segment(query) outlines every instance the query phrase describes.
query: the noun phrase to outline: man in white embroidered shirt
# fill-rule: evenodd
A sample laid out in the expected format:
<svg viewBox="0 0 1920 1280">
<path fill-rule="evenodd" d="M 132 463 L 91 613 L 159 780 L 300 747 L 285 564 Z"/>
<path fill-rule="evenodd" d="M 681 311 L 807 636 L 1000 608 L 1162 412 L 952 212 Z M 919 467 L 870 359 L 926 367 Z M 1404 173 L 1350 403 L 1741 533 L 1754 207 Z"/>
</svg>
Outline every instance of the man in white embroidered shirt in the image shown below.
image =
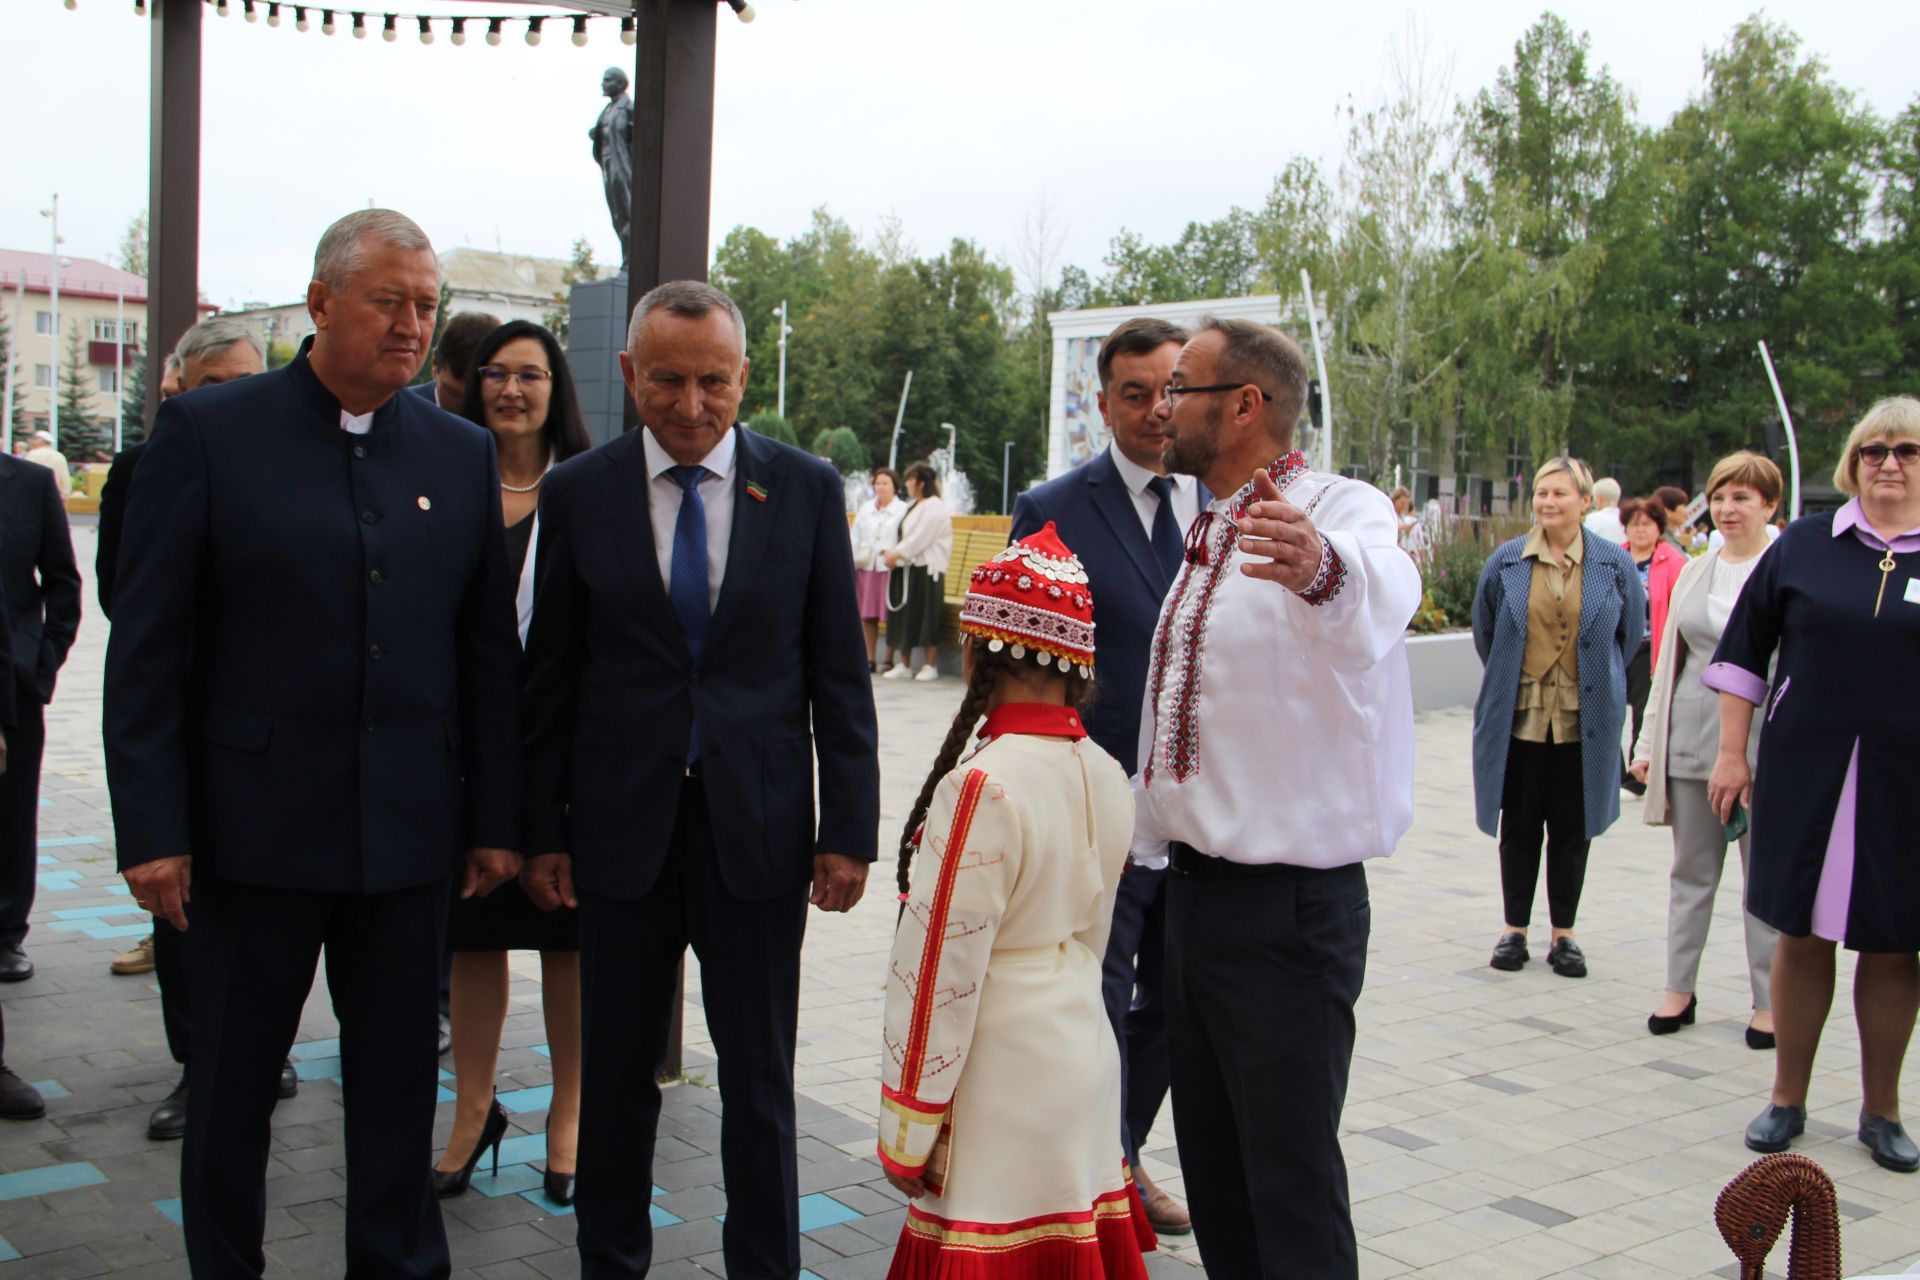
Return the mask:
<svg viewBox="0 0 1920 1280">
<path fill-rule="evenodd" d="M 1358 1275 L 1346 1174 L 1338 1140 L 1371 922 L 1363 860 L 1389 854 L 1412 820 L 1412 704 L 1403 633 L 1421 597 L 1417 569 L 1397 544 L 1394 509 L 1373 486 L 1311 471 L 1292 443 L 1306 392 L 1306 364 L 1295 343 L 1262 324 L 1207 319 L 1181 353 L 1156 413 L 1169 421 L 1168 470 L 1198 476 L 1217 497 L 1188 533 L 1186 562 L 1160 613 L 1143 708 L 1134 859 L 1156 866 L 1169 859 L 1166 959 L 1172 1089 L 1179 1149 L 1196 1237 L 1209 1276 L 1349 1279 Z"/>
</svg>

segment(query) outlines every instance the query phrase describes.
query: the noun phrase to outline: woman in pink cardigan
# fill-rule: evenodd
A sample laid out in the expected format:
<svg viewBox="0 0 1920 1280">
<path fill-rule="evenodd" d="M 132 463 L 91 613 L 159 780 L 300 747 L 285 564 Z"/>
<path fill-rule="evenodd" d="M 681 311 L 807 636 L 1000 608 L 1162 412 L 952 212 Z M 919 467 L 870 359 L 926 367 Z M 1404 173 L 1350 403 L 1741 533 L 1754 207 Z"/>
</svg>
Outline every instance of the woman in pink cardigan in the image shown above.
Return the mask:
<svg viewBox="0 0 1920 1280">
<path fill-rule="evenodd" d="M 1669 512 L 1657 496 L 1624 500 L 1618 508 L 1626 535 L 1626 547 L 1639 574 L 1648 602 L 1647 639 L 1628 662 L 1626 673 L 1633 742 L 1639 738 L 1672 590 L 1689 558 L 1664 536 Z M 1632 776 L 1623 757 L 1621 787 L 1635 795 L 1645 794 L 1645 784 Z"/>
</svg>

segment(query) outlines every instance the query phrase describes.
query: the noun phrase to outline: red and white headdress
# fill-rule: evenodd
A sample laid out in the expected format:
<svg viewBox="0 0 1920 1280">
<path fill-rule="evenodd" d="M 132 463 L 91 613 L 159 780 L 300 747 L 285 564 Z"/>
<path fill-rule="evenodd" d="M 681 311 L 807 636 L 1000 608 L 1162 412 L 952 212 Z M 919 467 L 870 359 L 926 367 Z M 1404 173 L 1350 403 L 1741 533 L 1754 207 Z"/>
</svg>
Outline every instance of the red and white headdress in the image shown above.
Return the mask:
<svg viewBox="0 0 1920 1280">
<path fill-rule="evenodd" d="M 1041 666 L 1057 665 L 1063 674 L 1076 665 L 1083 677 L 1090 676 L 1094 662 L 1093 602 L 1084 565 L 1061 541 L 1051 521 L 1043 529 L 1009 547 L 975 569 L 961 609 L 959 630 L 983 638 L 994 653 L 1010 647 L 1015 658 L 1023 658 L 1028 650 L 1039 652 Z"/>
</svg>

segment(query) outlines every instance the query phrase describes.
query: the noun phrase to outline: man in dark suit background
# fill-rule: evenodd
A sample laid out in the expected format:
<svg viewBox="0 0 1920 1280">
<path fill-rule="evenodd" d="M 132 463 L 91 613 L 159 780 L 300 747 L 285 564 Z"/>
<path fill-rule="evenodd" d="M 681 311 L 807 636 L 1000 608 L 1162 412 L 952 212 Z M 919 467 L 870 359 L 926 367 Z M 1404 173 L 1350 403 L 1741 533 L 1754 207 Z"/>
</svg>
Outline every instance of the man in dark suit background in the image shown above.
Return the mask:
<svg viewBox="0 0 1920 1280">
<path fill-rule="evenodd" d="M 1188 333 L 1160 319 L 1138 318 L 1125 321 L 1104 340 L 1097 358 L 1098 406 L 1112 437 L 1108 449 L 1078 468 L 1020 496 L 1015 505 L 1011 533 L 1017 541 L 1053 520 L 1063 541 L 1083 560 L 1098 607 L 1101 672 L 1091 707 L 1085 709 L 1089 735 L 1132 775 L 1136 767 L 1140 719 L 1150 647 L 1161 606 L 1181 563 L 1185 532 L 1211 498 L 1193 477 L 1168 475 L 1160 458 L 1168 435 L 1152 413 Z M 1124 1147 L 1155 1231 L 1183 1235 L 1191 1230 L 1190 1218 L 1177 1201 L 1154 1185 L 1140 1166 L 1139 1147 L 1151 1129 L 1169 1086 L 1163 972 L 1166 870 L 1131 865 L 1121 879 L 1103 971 L 1103 995 L 1121 1047 Z"/>
<path fill-rule="evenodd" d="M 10 673 L 16 715 L 7 736 L 7 769 L 0 781 L 0 982 L 17 982 L 31 977 L 35 969 L 23 945 L 36 889 L 39 786 L 45 739 L 44 713 L 79 625 L 81 591 L 66 511 L 55 477 L 47 468 L 14 456 L 0 455 L 0 593 L 4 594 L 4 619 L 11 641 Z"/>
<path fill-rule="evenodd" d="M 460 312 L 451 317 L 443 329 L 431 355 L 433 378 L 409 387 L 410 391 L 427 399 L 450 413 L 461 414 L 466 382 L 480 343 L 502 322 L 490 313 Z"/>
<path fill-rule="evenodd" d="M 184 935 L 163 918 L 155 916 L 154 931 L 134 952 L 117 959 L 114 972 L 139 972 L 150 967 L 160 990 L 162 1018 L 170 1054 L 183 1070 L 177 1084 L 148 1117 L 148 1137 L 160 1141 L 182 1138 L 186 1127 L 191 1045 L 190 1003 Z M 230 317 L 211 317 L 192 326 L 182 335 L 169 359 L 180 364 L 179 389 L 161 394 L 164 401 L 177 393 L 221 384 L 265 371 L 264 347 L 249 325 Z M 114 587 L 117 581 L 118 553 L 128 499 L 146 445 L 144 441 L 128 447 L 115 457 L 100 495 L 96 553 L 96 590 L 102 613 L 111 618 Z M 298 1078 L 289 1060 L 281 1069 L 279 1097 L 288 1099 L 298 1093 Z M 143 949 L 152 960 L 149 966 L 128 965 Z"/>
<path fill-rule="evenodd" d="M 451 1268 L 430 1175 L 437 1072 L 432 1024 L 450 878 L 464 866 L 462 892 L 485 892 L 517 871 L 521 819 L 515 613 L 491 435 L 402 391 L 422 363 L 440 290 L 437 263 L 425 235 L 405 216 L 374 208 L 341 218 L 320 240 L 307 302 L 318 331 L 288 367 L 170 399 L 161 407 L 127 512 L 106 670 L 105 740 L 119 861 L 137 903 L 190 931 L 194 1074 L 181 1176 L 186 1246 L 195 1277 L 257 1277 L 263 1273 L 264 1184 L 277 1079 L 323 950 L 340 1034 L 345 1096 L 348 1274 L 444 1278 Z"/>
<path fill-rule="evenodd" d="M 691 944 L 701 965 L 704 1010 L 717 1052 L 728 1212 L 722 1234 L 727 1273 L 738 1280 L 799 1275 L 793 1061 L 806 904 L 844 912 L 858 900 L 877 847 L 878 786 L 876 718 L 855 595 L 841 480 L 828 464 L 735 424 L 747 372 L 744 321 L 732 300 L 704 283 L 661 284 L 637 304 L 620 364 L 644 426 L 550 471 L 540 507 L 541 563 L 527 653 L 528 891 L 543 908 L 578 907 L 584 1054 L 577 1211 L 583 1277 L 642 1277 L 652 1260 L 649 1197 L 660 1096 L 653 1074 L 666 1049 L 681 954 Z M 813 778 L 818 759 L 820 808 L 816 824 Z"/>
</svg>

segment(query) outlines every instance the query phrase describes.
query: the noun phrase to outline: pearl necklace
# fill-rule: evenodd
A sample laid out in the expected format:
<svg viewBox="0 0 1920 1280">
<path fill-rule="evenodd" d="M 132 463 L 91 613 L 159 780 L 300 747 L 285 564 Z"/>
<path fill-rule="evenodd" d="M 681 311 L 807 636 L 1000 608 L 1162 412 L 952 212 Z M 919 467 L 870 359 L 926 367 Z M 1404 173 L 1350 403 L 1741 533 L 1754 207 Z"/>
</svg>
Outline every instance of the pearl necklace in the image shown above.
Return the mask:
<svg viewBox="0 0 1920 1280">
<path fill-rule="evenodd" d="M 538 488 L 543 482 L 546 474 L 552 467 L 552 455 L 550 450 L 549 456 L 541 473 L 534 481 L 524 486 L 518 486 L 507 483 L 503 477 L 499 485 L 505 491 L 518 494 L 523 494 L 531 492 Z"/>
</svg>

